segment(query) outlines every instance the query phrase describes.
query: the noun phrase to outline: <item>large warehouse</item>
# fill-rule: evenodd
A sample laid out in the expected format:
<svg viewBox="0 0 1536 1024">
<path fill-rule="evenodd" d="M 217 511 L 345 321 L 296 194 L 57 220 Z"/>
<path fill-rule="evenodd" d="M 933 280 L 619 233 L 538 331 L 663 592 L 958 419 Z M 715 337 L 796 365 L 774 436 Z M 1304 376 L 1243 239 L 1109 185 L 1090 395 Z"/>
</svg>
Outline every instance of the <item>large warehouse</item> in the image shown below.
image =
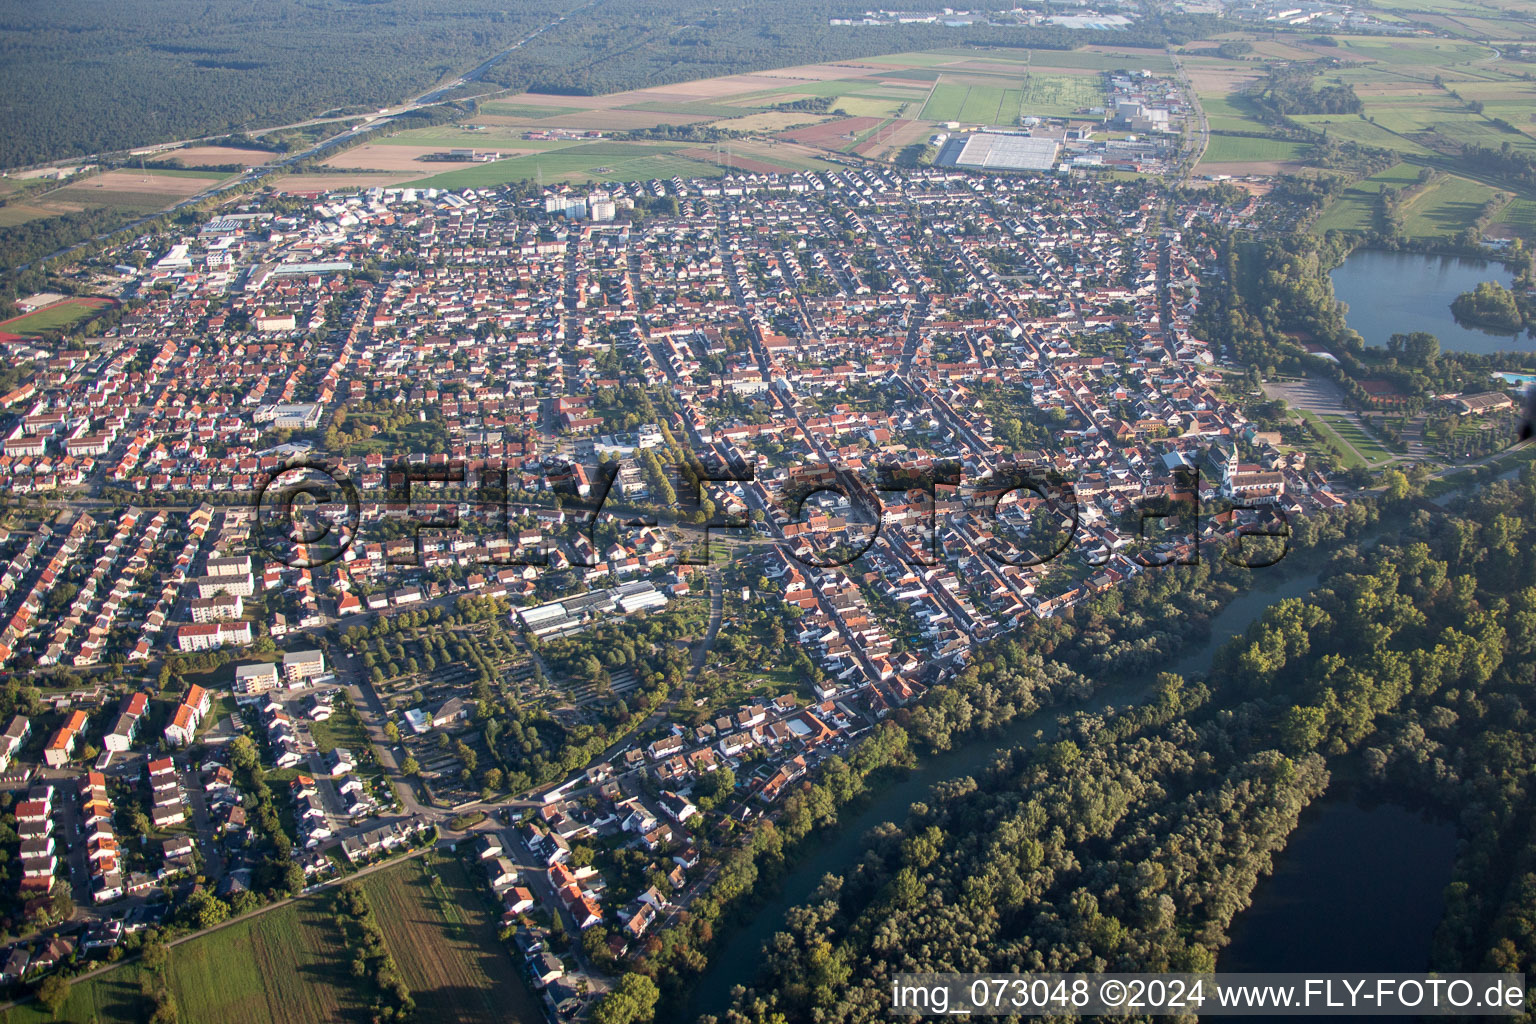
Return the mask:
<svg viewBox="0 0 1536 1024">
<path fill-rule="evenodd" d="M 949 140 L 938 161 L 941 165 L 984 170 L 1049 170 L 1054 164 L 1059 146 L 1054 139 L 1008 134 L 979 132 Z"/>
</svg>

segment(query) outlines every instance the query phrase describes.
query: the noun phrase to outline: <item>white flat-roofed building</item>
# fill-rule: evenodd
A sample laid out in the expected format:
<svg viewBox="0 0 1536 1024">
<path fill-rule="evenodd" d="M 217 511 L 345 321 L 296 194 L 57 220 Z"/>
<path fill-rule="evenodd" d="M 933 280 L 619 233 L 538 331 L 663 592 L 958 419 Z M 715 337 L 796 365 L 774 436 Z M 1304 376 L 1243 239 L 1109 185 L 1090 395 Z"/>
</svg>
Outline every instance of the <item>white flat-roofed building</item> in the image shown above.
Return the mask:
<svg viewBox="0 0 1536 1024">
<path fill-rule="evenodd" d="M 952 157 L 953 166 L 985 170 L 1049 170 L 1054 164 L 1059 147 L 1057 140 L 1020 135 L 979 132 L 966 138 L 958 153 Z"/>
<path fill-rule="evenodd" d="M 256 423 L 270 422 L 274 428 L 306 430 L 318 427 L 323 413 L 323 406 L 317 403 L 287 403 L 260 406 L 252 418 Z"/>
</svg>

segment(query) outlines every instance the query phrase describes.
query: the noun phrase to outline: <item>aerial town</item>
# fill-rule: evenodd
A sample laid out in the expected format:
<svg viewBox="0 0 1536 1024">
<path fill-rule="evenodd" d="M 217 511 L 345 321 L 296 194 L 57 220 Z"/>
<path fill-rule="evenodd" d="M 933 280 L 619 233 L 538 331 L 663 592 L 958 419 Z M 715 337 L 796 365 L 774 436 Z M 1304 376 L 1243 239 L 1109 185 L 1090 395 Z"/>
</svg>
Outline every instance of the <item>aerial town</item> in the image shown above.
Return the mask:
<svg viewBox="0 0 1536 1024">
<path fill-rule="evenodd" d="M 1222 1008 L 1307 1008 L 1316 977 L 1400 985 L 1369 1012 L 1416 1016 L 1462 983 L 1482 997 L 1454 1013 L 1529 1019 L 1536 965 L 1536 117 L 1536 23 L 1527 0 L 1094 0 L 899 9 L 754 0 L 480 5 L 439 0 L 253 6 L 124 0 L 107 7 L 10 4 L 0 34 L 0 785 L 0 1024 L 869 1024 L 920 1015 L 1123 1016 L 1109 985 L 1146 982 L 1148 1015 L 1206 1016 L 1203 1000 L 1156 1003 L 1152 985 L 1210 986 Z"/>
<path fill-rule="evenodd" d="M 1203 284 L 1219 270 L 1206 231 L 1243 224 L 1261 205 L 1166 201 L 1133 183 L 978 178 L 941 168 L 655 181 L 605 189 L 374 190 L 269 209 L 252 202 L 169 237 L 147 236 L 104 255 L 88 273 L 137 304 L 90 351 L 49 351 L 48 372 L 3 398 L 17 418 L 0 459 L 10 493 L 65 495 L 65 505 L 6 537 L 0 663 L 75 680 L 44 700 L 13 689 L 1 768 L 23 785 L 6 813 L 22 868 L 12 919 L 45 923 L 84 909 L 90 950 L 199 906 L 197 892 L 230 901 L 275 886 L 297 891 L 452 834 L 463 837 L 552 1016 L 582 1014 L 627 954 L 697 896 L 720 849 L 778 807 L 789 788 L 967 662 L 975 644 L 1168 566 L 1231 550 L 1249 517 L 1302 516 L 1343 502 L 1329 478 L 1251 423 L 1192 322 Z M 321 450 L 328 482 L 301 537 L 248 497 L 314 471 Z M 1150 541 L 1130 522 L 1147 502 L 1195 497 L 1233 510 Z M 710 648 L 723 624 L 795 649 L 794 671 L 756 669 Z M 592 654 L 635 640 L 656 617 L 700 645 L 675 657 L 599 663 Z M 499 746 L 502 722 L 551 751 L 522 759 Z M 13 980 L 39 968 L 17 945 L 3 966 Z M 577 939 L 603 925 L 601 950 Z"/>
</svg>

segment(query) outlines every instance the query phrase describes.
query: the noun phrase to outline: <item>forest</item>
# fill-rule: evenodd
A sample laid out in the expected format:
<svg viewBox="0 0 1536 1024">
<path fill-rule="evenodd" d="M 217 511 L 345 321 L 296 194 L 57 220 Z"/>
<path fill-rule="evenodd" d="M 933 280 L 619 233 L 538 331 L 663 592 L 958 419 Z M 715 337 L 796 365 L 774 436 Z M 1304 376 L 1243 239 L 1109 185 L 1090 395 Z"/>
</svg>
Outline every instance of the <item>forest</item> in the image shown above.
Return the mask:
<svg viewBox="0 0 1536 1024">
<path fill-rule="evenodd" d="M 1499 282 L 1485 281 L 1478 284 L 1475 289 L 1461 294 L 1452 302 L 1452 311 L 1459 322 L 1511 333 L 1519 331 L 1524 325 L 1524 319 L 1514 295 Z"/>
<path fill-rule="evenodd" d="M 727 1022 L 875 1021 L 887 1016 L 889 976 L 908 971 L 1196 971 L 1213 969 L 1229 929 L 1308 805 L 1326 791 L 1335 772 L 1358 771 L 1379 796 L 1453 820 L 1463 838 L 1431 967 L 1438 970 L 1531 971 L 1536 964 L 1536 785 L 1527 769 L 1536 750 L 1531 674 L 1536 665 L 1536 553 L 1528 535 L 1536 505 L 1536 477 L 1528 469 L 1518 482 L 1496 484 L 1445 513 L 1404 498 L 1385 509 L 1394 517 L 1390 543 L 1340 548 L 1310 596 L 1277 602 L 1246 634 L 1223 648 L 1206 680 L 1160 674 L 1151 700 L 1117 712 L 1073 715 L 1053 737 L 1003 755 L 984 776 L 945 782 L 901 824 L 874 830 L 859 865 L 842 877 L 827 876 L 813 901 L 791 910 L 786 928 L 768 944 L 760 983 L 738 996 Z"/>
<path fill-rule="evenodd" d="M 621 7 L 601 6 L 532 41 L 511 61 L 500 63 L 489 70 L 485 80 L 516 88 L 570 94 L 597 94 L 762 69 L 948 46 L 983 45 L 1066 49 L 1092 42 L 1161 48 L 1165 41 L 1199 38 L 1214 25 L 1216 19 L 1168 14 L 1155 16 L 1126 30 L 1100 33 L 1070 30 L 1054 26 L 972 26 L 963 29 L 921 24 L 849 27 L 829 25 L 829 18 L 849 16 L 848 6 L 835 0 L 801 0 L 788 4 L 753 1 L 725 7 L 705 0 L 636 0 Z M 994 0 L 969 10 L 1008 9 L 1010 5 Z"/>
<path fill-rule="evenodd" d="M 0 86 L 9 100 L 0 113 L 0 166 L 15 166 L 184 138 L 218 135 L 299 120 L 327 112 L 352 115 L 396 102 L 474 68 L 563 13 L 571 16 L 486 70 L 474 89 L 494 86 L 589 95 L 773 67 L 970 43 L 1063 49 L 1093 41 L 1160 48 L 1166 40 L 1196 39 L 1215 26 L 1215 18 L 1158 14 L 1116 33 L 1077 32 L 1055 27 L 950 29 L 929 25 L 856 28 L 831 26 L 828 18 L 847 14 L 846 5 L 828 0 L 799 0 L 791 4 L 749 0 L 729 7 L 699 0 L 643 0 L 507 4 L 488 0 L 325 0 L 282 7 L 210 5 L 183 0 L 125 0 L 108 10 L 81 0 L 12 6 L 0 28 Z"/>
<path fill-rule="evenodd" d="M 1312 80 L 1320 65 L 1295 65 L 1271 71 L 1263 87 L 1253 98 L 1260 108 L 1280 117 L 1291 115 L 1358 113 L 1363 109 L 1363 104 L 1350 84 L 1330 84 L 1315 88 Z"/>
<path fill-rule="evenodd" d="M 0 28 L 0 88 L 9 100 L 0 111 L 0 165 L 8 167 L 165 141 L 219 134 L 310 117 L 325 111 L 358 112 L 395 102 L 476 65 L 576 4 L 576 0 L 559 0 L 552 4 L 513 4 L 483 0 L 386 0 L 372 4 L 332 0 L 286 5 L 213 5 L 187 0 L 125 0 L 108 8 L 81 0 L 62 0 L 58 4 L 10 4 Z"/>
</svg>

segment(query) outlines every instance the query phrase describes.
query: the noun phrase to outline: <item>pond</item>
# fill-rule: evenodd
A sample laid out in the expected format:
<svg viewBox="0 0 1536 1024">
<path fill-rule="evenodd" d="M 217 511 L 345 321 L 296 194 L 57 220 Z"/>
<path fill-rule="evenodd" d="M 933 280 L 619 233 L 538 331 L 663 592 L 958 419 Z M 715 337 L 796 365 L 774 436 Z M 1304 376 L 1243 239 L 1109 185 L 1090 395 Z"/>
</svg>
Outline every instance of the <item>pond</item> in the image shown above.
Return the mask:
<svg viewBox="0 0 1536 1024">
<path fill-rule="evenodd" d="M 1536 340 L 1528 333 L 1498 333 L 1458 324 L 1449 308 L 1456 297 L 1483 281 L 1496 281 L 1507 286 L 1512 278 L 1501 264 L 1458 257 L 1362 249 L 1354 252 L 1331 273 L 1335 296 L 1348 305 L 1347 324 L 1362 336 L 1368 346 L 1385 348 L 1392 334 L 1424 331 L 1436 335 L 1443 350 L 1477 353 L 1504 351 L 1536 351 Z"/>
<path fill-rule="evenodd" d="M 1418 972 L 1428 969 L 1434 933 L 1443 911 L 1443 891 L 1451 879 L 1456 829 L 1393 804 L 1365 805 L 1347 795 L 1331 793 L 1307 809 L 1283 851 L 1275 857 L 1275 872 L 1256 886 L 1251 907 L 1237 916 L 1230 929 L 1231 943 L 1218 955 L 1217 970 L 1224 972 Z"/>
</svg>

